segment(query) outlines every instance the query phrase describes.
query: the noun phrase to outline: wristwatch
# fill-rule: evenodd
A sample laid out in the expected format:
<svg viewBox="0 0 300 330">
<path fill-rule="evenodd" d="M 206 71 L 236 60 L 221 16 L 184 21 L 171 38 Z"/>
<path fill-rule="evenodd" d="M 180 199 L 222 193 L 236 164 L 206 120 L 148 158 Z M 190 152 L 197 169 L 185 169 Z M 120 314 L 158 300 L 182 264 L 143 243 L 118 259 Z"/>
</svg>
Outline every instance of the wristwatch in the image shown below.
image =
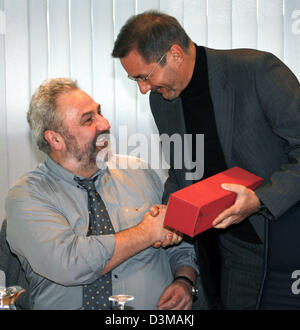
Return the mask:
<svg viewBox="0 0 300 330">
<path fill-rule="evenodd" d="M 197 300 L 198 296 L 198 290 L 196 286 L 195 285 L 192 280 L 185 276 L 178 276 L 176 277 L 175 277 L 174 281 L 177 280 L 183 280 L 190 284 L 191 288 L 191 293 L 193 302 L 195 302 Z"/>
</svg>

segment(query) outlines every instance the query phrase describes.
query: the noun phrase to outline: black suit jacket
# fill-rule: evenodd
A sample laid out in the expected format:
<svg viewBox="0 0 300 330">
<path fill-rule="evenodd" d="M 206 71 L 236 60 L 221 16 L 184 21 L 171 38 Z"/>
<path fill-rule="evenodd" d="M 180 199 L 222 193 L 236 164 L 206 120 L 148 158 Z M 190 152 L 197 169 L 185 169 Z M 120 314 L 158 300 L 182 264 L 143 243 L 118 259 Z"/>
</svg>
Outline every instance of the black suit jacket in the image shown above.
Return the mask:
<svg viewBox="0 0 300 330">
<path fill-rule="evenodd" d="M 215 114 L 217 129 L 223 151 L 228 168 L 235 166 L 239 166 L 263 178 L 265 183 L 254 191 L 259 198 L 266 206 L 275 218 L 279 217 L 300 200 L 300 86 L 298 80 L 285 64 L 270 53 L 247 49 L 229 50 L 216 50 L 205 48 L 207 57 L 208 67 L 209 85 Z M 150 97 L 150 104 L 153 115 L 160 134 L 179 134 L 183 137 L 186 132 L 180 96 L 172 101 L 165 100 L 160 94 L 151 92 Z M 186 179 L 187 169 L 174 169 L 171 156 L 171 166 L 164 190 L 163 203 L 167 203 L 170 194 L 193 183 Z M 254 214 L 249 219 L 261 240 L 264 241 L 265 219 L 261 216 Z M 199 260 L 201 273 L 201 265 L 207 258 L 203 257 L 203 261 Z"/>
</svg>

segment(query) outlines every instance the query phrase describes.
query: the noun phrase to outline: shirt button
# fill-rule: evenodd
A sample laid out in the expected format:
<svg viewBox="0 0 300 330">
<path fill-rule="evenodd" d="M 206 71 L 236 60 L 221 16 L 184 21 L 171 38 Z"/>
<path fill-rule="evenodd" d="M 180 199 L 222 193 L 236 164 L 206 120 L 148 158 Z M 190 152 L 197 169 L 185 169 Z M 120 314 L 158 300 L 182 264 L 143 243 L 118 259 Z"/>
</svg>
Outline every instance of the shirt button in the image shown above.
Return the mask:
<svg viewBox="0 0 300 330">
<path fill-rule="evenodd" d="M 114 275 L 115 278 L 118 279 L 118 275 Z"/>
</svg>

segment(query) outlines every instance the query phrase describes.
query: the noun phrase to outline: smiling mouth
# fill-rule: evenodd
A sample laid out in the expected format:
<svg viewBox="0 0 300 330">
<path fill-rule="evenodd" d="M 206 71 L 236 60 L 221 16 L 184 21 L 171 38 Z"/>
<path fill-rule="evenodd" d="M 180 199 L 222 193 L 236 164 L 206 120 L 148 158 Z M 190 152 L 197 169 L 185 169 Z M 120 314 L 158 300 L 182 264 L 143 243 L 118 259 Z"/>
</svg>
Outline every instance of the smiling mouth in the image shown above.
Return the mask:
<svg viewBox="0 0 300 330">
<path fill-rule="evenodd" d="M 103 143 L 99 144 L 99 143 L 96 145 L 98 150 L 101 150 L 107 147 L 108 145 L 108 141 L 104 141 Z"/>
<path fill-rule="evenodd" d="M 96 142 L 97 143 L 95 143 L 98 150 L 101 150 L 106 148 L 109 144 L 109 137 L 110 133 L 108 132 L 106 133 L 102 133 L 97 137 Z"/>
</svg>

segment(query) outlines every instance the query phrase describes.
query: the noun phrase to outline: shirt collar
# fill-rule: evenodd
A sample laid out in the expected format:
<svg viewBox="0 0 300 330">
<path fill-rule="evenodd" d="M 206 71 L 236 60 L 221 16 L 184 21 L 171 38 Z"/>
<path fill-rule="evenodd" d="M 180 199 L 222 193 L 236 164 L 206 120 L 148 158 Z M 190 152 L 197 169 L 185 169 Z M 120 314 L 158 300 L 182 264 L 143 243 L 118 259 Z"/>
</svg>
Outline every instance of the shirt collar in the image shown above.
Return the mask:
<svg viewBox="0 0 300 330">
<path fill-rule="evenodd" d="M 57 179 L 65 181 L 73 185 L 77 186 L 77 182 L 74 181 L 74 178 L 77 177 L 81 179 L 84 179 L 84 177 L 76 175 L 66 169 L 57 163 L 49 156 L 48 155 L 45 161 L 45 165 L 57 178 Z M 107 168 L 103 170 L 101 169 L 97 170 L 90 179 L 95 179 L 95 181 L 98 181 L 101 176 L 107 171 Z"/>
</svg>

